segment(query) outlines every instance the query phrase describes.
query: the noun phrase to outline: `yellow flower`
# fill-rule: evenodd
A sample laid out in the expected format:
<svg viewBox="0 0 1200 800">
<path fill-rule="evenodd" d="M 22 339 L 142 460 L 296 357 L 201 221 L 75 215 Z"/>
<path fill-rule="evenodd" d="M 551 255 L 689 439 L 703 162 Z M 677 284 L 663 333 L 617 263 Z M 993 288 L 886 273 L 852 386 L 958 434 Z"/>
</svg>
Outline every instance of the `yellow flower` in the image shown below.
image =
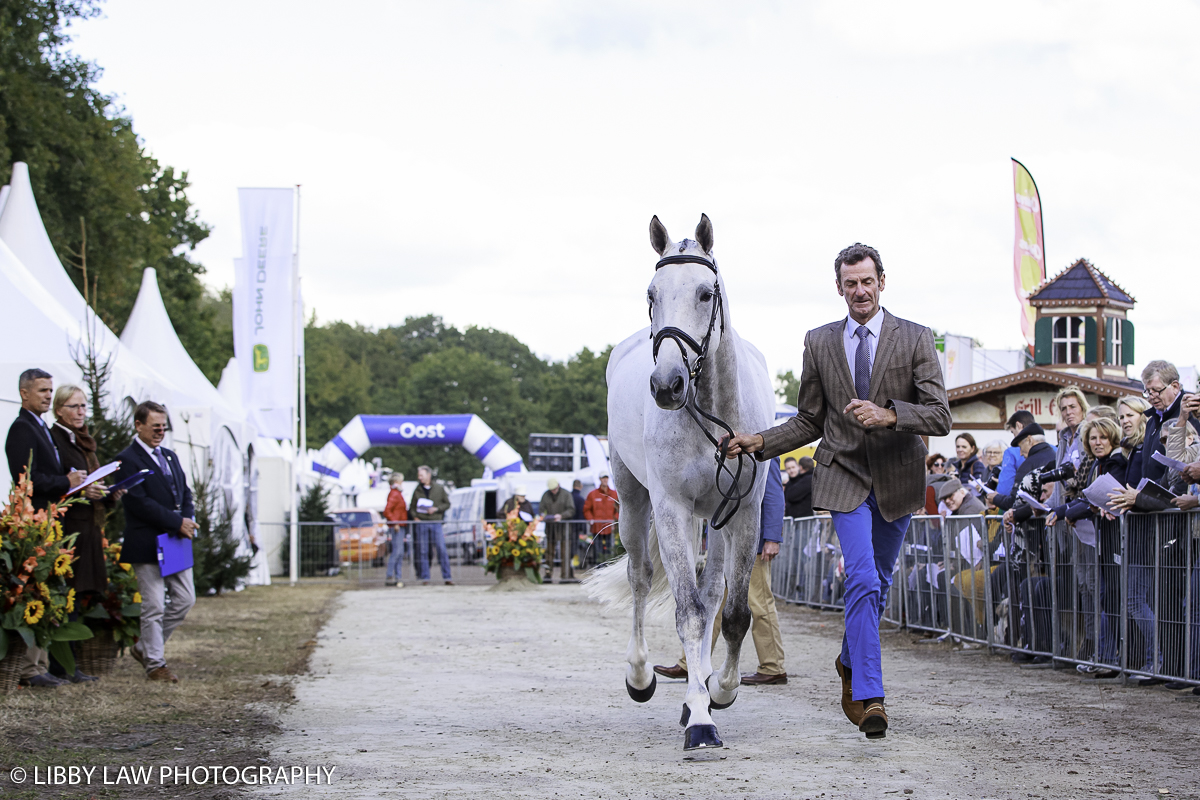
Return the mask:
<svg viewBox="0 0 1200 800">
<path fill-rule="evenodd" d="M 74 611 L 76 590 L 72 587 L 68 592 L 66 598 L 65 609 L 67 613 L 71 613 Z"/>
<path fill-rule="evenodd" d="M 70 555 L 63 553 L 55 558 L 54 567 L 54 574 L 59 576 L 72 575 L 72 570 L 71 566 L 72 559 Z"/>
<path fill-rule="evenodd" d="M 24 611 L 24 619 L 26 623 L 32 625 L 37 623 L 42 619 L 45 609 L 44 604 L 39 600 L 30 600 L 27 604 Z"/>
<path fill-rule="evenodd" d="M 132 599 L 132 603 L 139 604 L 143 601 L 140 592 L 134 592 Z"/>
<path fill-rule="evenodd" d="M 48 586 L 44 583 L 38 583 L 37 585 L 40 593 L 42 597 L 46 599 L 50 599 L 50 592 Z"/>
<path fill-rule="evenodd" d="M 120 563 L 117 565 L 127 572 L 132 570 L 131 564 L 127 563 Z"/>
</svg>

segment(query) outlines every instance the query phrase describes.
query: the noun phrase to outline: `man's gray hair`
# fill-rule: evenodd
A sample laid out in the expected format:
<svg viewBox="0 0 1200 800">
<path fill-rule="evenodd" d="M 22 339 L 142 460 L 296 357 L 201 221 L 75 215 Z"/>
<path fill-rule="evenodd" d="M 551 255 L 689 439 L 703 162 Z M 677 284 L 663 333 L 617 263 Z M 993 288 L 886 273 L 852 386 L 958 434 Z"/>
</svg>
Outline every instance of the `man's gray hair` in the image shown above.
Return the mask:
<svg viewBox="0 0 1200 800">
<path fill-rule="evenodd" d="M 1030 442 L 1031 446 L 1040 443 L 1047 441 L 1045 435 L 1035 435 L 1037 434 L 1029 436 L 1025 438 Z"/>
<path fill-rule="evenodd" d="M 39 368 L 31 368 L 22 372 L 19 377 L 19 390 L 23 390 L 31 386 L 36 380 L 43 379 L 53 379 L 51 374 Z"/>
<path fill-rule="evenodd" d="M 1141 379 L 1144 384 L 1148 382 L 1151 378 L 1157 375 L 1164 385 L 1168 385 L 1179 380 L 1179 373 L 1174 364 L 1164 360 L 1153 360 L 1146 365 L 1141 374 Z"/>
<path fill-rule="evenodd" d="M 418 473 L 422 471 L 428 472 L 432 476 L 432 469 L 427 465 L 421 465 L 417 467 Z"/>
</svg>

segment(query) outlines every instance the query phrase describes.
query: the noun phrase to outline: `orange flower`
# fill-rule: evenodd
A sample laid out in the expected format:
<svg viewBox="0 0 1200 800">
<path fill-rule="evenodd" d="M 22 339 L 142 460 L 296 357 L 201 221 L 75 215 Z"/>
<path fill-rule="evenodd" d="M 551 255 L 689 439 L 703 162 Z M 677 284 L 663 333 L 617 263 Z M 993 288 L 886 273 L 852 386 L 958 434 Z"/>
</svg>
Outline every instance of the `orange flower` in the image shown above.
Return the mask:
<svg viewBox="0 0 1200 800">
<path fill-rule="evenodd" d="M 32 572 L 36 568 L 37 564 L 37 559 L 31 556 L 24 561 L 22 565 L 23 571 L 28 572 Z"/>
<path fill-rule="evenodd" d="M 40 546 L 35 546 L 35 552 L 36 556 L 41 557 L 45 556 L 46 552 L 44 548 Z"/>
</svg>

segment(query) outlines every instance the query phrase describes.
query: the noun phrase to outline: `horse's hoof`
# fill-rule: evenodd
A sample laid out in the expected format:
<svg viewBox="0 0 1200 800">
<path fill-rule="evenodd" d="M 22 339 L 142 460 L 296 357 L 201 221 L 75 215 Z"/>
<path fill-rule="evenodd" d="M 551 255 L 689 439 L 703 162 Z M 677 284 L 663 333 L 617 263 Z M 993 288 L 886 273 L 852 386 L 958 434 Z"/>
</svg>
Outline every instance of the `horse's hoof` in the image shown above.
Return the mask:
<svg viewBox="0 0 1200 800">
<path fill-rule="evenodd" d="M 656 688 L 656 676 L 652 675 L 651 683 L 644 689 L 635 689 L 626 679 L 626 687 L 629 695 L 635 702 L 642 703 L 648 702 L 654 695 Z"/>
<path fill-rule="evenodd" d="M 684 749 L 685 751 L 704 748 L 720 748 L 724 746 L 718 735 L 716 725 L 698 725 L 686 728 Z"/>
</svg>

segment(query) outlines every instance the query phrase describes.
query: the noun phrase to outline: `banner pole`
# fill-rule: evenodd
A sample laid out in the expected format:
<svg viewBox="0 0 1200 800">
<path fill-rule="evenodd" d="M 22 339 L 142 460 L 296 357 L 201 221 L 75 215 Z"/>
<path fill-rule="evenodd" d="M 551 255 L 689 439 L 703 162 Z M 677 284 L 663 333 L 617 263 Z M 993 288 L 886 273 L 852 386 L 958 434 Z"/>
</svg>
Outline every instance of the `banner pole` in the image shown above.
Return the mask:
<svg viewBox="0 0 1200 800">
<path fill-rule="evenodd" d="M 292 426 L 294 451 L 292 467 L 291 506 L 289 577 L 291 586 L 298 584 L 299 572 L 299 498 L 301 490 L 301 471 L 302 455 L 300 411 L 297 405 L 303 402 L 303 386 L 301 382 L 298 392 L 292 392 L 293 410 Z M 297 310 L 299 291 L 299 281 L 298 268 L 300 233 L 299 229 L 300 215 L 300 186 L 296 185 L 296 206 L 295 245 L 293 255 L 292 275 L 293 295 L 291 304 L 294 315 Z M 295 355 L 296 360 L 293 364 L 293 380 L 297 380 L 300 373 L 300 357 L 296 320 L 292 322 L 292 351 Z"/>
</svg>

